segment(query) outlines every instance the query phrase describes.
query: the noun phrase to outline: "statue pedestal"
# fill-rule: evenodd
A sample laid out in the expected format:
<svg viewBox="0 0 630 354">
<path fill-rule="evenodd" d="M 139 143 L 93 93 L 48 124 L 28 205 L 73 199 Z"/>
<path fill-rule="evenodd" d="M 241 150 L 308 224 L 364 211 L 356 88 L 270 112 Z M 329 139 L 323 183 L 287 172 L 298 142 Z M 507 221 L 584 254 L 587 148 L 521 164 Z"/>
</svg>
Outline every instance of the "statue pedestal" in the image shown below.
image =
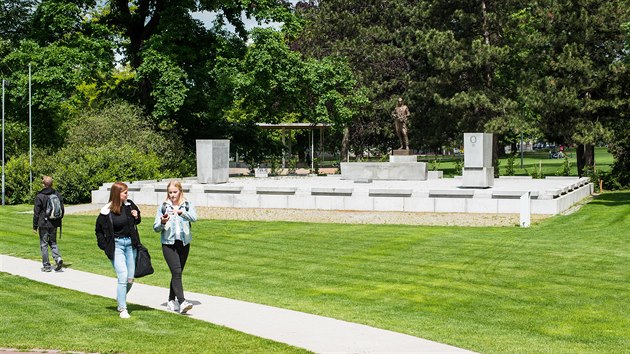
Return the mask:
<svg viewBox="0 0 630 354">
<path fill-rule="evenodd" d="M 397 155 L 406 156 L 412 155 L 412 151 L 409 149 L 397 149 L 393 150 L 393 155 Z"/>
<path fill-rule="evenodd" d="M 341 180 L 405 180 L 427 180 L 427 163 L 417 161 L 417 155 L 406 154 L 404 155 L 390 155 L 390 162 L 353 162 L 341 163 Z M 410 150 L 400 150 L 407 152 Z"/>
<path fill-rule="evenodd" d="M 228 182 L 229 176 L 229 145 L 230 141 L 226 139 L 220 140 L 196 140 L 197 181 L 198 183 L 205 184 L 225 183 Z"/>
</svg>

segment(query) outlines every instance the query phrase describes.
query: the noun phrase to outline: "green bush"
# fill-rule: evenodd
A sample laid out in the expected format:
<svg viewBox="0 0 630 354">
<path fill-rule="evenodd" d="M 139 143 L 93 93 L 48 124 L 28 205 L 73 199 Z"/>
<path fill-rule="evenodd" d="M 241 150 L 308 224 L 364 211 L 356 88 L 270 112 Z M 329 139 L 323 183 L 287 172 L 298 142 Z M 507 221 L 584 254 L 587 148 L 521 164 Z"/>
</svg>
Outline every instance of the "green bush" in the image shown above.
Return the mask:
<svg viewBox="0 0 630 354">
<path fill-rule="evenodd" d="M 515 170 L 514 166 L 515 162 L 515 155 L 514 153 L 510 153 L 508 157 L 506 163 L 505 175 L 508 176 L 514 176 L 515 174 Z"/>
<path fill-rule="evenodd" d="M 54 186 L 64 197 L 66 203 L 71 204 L 91 201 L 91 191 L 96 189 L 105 182 L 151 179 L 160 179 L 166 177 L 180 177 L 193 174 L 196 166 L 194 155 L 184 149 L 180 141 L 166 133 L 154 131 L 147 123 L 147 119 L 139 108 L 125 102 L 117 102 L 100 109 L 86 111 L 76 118 L 69 120 L 65 127 L 67 137 L 63 147 L 56 152 L 46 151 L 35 148 L 33 155 L 33 177 L 36 182 L 32 189 L 29 183 L 28 155 L 20 155 L 11 159 L 7 164 L 7 199 L 9 204 L 32 203 L 34 195 L 41 187 L 38 181 L 42 175 L 51 175 L 54 180 Z"/>
<path fill-rule="evenodd" d="M 5 204 L 28 204 L 33 203 L 36 190 L 35 189 L 39 187 L 40 176 L 33 176 L 36 185 L 32 188 L 30 183 L 29 154 L 22 154 L 6 162 L 5 169 L 5 179 L 6 183 L 5 188 Z"/>
<path fill-rule="evenodd" d="M 80 149 L 87 147 L 97 147 L 113 143 L 130 145 L 140 153 L 153 153 L 159 155 L 161 160 L 160 172 L 168 172 L 171 177 L 187 176 L 195 173 L 196 165 L 194 161 L 195 156 L 184 149 L 183 145 L 175 135 L 168 132 L 157 132 L 147 123 L 151 120 L 144 114 L 140 108 L 126 102 L 114 102 L 102 108 L 94 110 L 89 110 L 77 117 L 70 120 L 66 128 L 67 136 L 65 146 Z"/>
<path fill-rule="evenodd" d="M 462 158 L 456 158 L 454 161 L 455 166 L 454 170 L 454 174 L 457 175 L 461 176 L 463 173 L 464 162 Z"/>
<path fill-rule="evenodd" d="M 556 173 L 556 175 L 561 176 L 569 176 L 571 173 L 571 164 L 567 156 L 565 154 L 563 163 L 560 169 Z"/>
<path fill-rule="evenodd" d="M 298 157 L 296 156 L 291 156 L 288 161 L 288 174 L 295 174 L 297 170 Z"/>
<path fill-rule="evenodd" d="M 437 171 L 439 167 L 439 161 L 437 157 L 435 157 L 435 158 L 431 160 L 430 165 L 430 170 L 433 171 Z"/>
<path fill-rule="evenodd" d="M 272 156 L 269 160 L 269 165 L 270 169 L 269 174 L 272 176 L 276 176 L 280 174 L 281 168 L 281 161 L 280 157 L 276 156 Z"/>
<path fill-rule="evenodd" d="M 531 172 L 531 174 L 526 168 L 525 171 L 534 179 L 541 179 L 545 178 L 545 175 L 542 169 L 542 163 L 539 162 L 538 167 L 534 166 Z"/>
<path fill-rule="evenodd" d="M 155 152 L 144 153 L 132 145 L 111 143 L 100 147 L 90 147 L 77 151 L 71 148 L 64 148 L 55 156 L 54 161 L 57 167 L 55 175 L 57 189 L 62 192 L 65 200 L 69 204 L 89 202 L 91 197 L 91 190 L 96 190 L 103 182 L 155 179 L 166 177 L 161 171 L 160 159 Z"/>
</svg>

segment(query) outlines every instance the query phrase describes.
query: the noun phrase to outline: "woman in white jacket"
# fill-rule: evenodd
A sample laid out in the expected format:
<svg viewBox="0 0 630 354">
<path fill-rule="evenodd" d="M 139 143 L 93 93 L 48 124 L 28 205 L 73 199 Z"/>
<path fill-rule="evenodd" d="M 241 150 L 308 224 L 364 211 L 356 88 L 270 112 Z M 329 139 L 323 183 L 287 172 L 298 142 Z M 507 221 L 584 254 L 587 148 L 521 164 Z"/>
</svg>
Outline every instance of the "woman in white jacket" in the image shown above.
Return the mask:
<svg viewBox="0 0 630 354">
<path fill-rule="evenodd" d="M 179 312 L 183 314 L 192 309 L 193 305 L 185 299 L 182 282 L 182 275 L 189 253 L 192 238 L 191 229 L 191 222 L 195 222 L 197 218 L 196 212 L 194 206 L 188 201 L 184 197 L 182 185 L 179 181 L 170 181 L 167 187 L 167 198 L 158 208 L 156 213 L 155 220 L 153 227 L 156 232 L 161 232 L 161 239 L 163 255 L 171 272 L 170 290 L 167 305 L 170 310 Z"/>
</svg>

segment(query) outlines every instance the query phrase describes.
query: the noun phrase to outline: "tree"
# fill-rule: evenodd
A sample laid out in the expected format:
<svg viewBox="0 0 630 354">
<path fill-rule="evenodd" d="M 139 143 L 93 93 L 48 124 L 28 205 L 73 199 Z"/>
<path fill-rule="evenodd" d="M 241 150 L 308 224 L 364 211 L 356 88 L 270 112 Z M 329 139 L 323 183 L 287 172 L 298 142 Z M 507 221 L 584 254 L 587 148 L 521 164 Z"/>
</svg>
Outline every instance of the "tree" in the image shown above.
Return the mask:
<svg viewBox="0 0 630 354">
<path fill-rule="evenodd" d="M 36 2 L 35 0 L 3 0 L 0 4 L 0 38 L 11 42 L 13 46 L 17 45 L 21 39 L 26 38 L 29 31 L 29 24 Z"/>
<path fill-rule="evenodd" d="M 26 12 L 30 15 L 23 21 L 29 25 L 21 35 L 22 40 L 0 56 L 0 73 L 11 82 L 11 90 L 7 90 L 7 119 L 22 127 L 21 131 L 27 132 L 29 88 L 29 65 L 32 69 L 32 113 L 33 143 L 42 147 L 58 148 L 63 144 L 64 132 L 61 128 L 66 118 L 82 110 L 83 103 L 76 98 L 82 85 L 100 84 L 107 80 L 112 71 L 114 59 L 113 50 L 113 43 L 106 28 L 87 20 L 89 11 L 87 6 L 93 2 L 61 0 L 44 0 L 36 7 Z M 22 145 L 19 150 L 26 151 L 28 146 Z M 24 135 L 23 141 L 28 141 L 28 135 Z M 34 4 L 28 2 L 22 4 Z"/>
<path fill-rule="evenodd" d="M 335 132 L 342 133 L 361 106 L 367 102 L 364 93 L 358 86 L 347 63 L 339 58 L 326 57 L 321 60 L 311 59 L 303 60 L 301 54 L 290 49 L 282 32 L 271 29 L 255 29 L 252 34 L 252 44 L 247 47 L 247 52 L 242 60 L 221 59 L 215 70 L 215 81 L 225 83 L 226 87 L 221 92 L 232 92 L 234 105 L 239 108 L 230 110 L 226 115 L 230 121 L 241 124 L 258 122 L 273 123 L 305 122 L 331 124 Z M 342 151 L 347 151 L 347 147 L 342 147 Z"/>
<path fill-rule="evenodd" d="M 539 125 L 547 139 L 562 144 L 578 144 L 577 164 L 580 175 L 584 175 L 585 165 L 592 169 L 594 163 L 593 146 L 607 140 L 607 128 L 620 117 L 620 99 L 624 100 L 622 91 L 624 83 L 617 80 L 620 68 L 619 61 L 628 55 L 623 46 L 625 35 L 621 25 L 630 18 L 627 1 L 621 0 L 603 2 L 589 0 L 580 2 L 568 1 L 545 1 L 525 9 L 519 14 L 518 23 L 522 30 L 513 47 L 520 47 L 521 54 L 525 54 L 531 63 L 538 63 L 537 70 L 528 72 L 528 80 L 522 80 L 522 92 L 527 93 L 523 98 L 536 113 Z"/>
<path fill-rule="evenodd" d="M 398 97 L 403 97 L 412 111 L 410 133 L 412 147 L 436 149 L 454 140 L 460 141 L 462 132 L 486 130 L 489 122 L 507 119 L 515 115 L 516 104 L 509 94 L 509 81 L 503 78 L 501 70 L 510 53 L 502 41 L 501 14 L 505 13 L 505 3 L 459 1 L 446 3 L 442 1 L 371 1 L 327 1 L 303 10 L 308 20 L 304 34 L 295 46 L 305 53 L 316 57 L 333 54 L 347 57 L 361 84 L 370 89 L 369 97 L 373 105 L 357 119 L 353 128 L 356 135 L 367 134 L 373 136 L 353 139 L 375 145 L 385 141 L 385 147 L 392 147 L 395 141 L 390 114 Z M 504 126 L 496 123 L 489 127 Z M 515 6 L 508 2 L 508 8 Z"/>
<path fill-rule="evenodd" d="M 211 70 L 215 55 L 220 45 L 226 44 L 221 38 L 220 28 L 206 29 L 201 21 L 193 19 L 191 15 L 193 11 L 217 12 L 219 22 L 226 20 L 233 25 L 243 40 L 248 37 L 241 18 L 241 14 L 261 20 L 269 19 L 289 22 L 292 20 L 289 1 L 280 0 L 246 1 L 236 2 L 224 0 L 174 1 L 163 0 L 141 1 L 125 1 L 117 0 L 107 2 L 109 7 L 102 19 L 104 23 L 109 24 L 120 37 L 123 48 L 122 53 L 133 69 L 139 69 L 147 58 L 155 58 L 155 52 L 160 53 L 160 57 L 167 60 L 164 65 L 171 67 L 179 66 L 179 70 L 187 73 L 187 85 L 193 95 L 194 87 L 205 87 L 204 82 L 208 77 L 202 74 Z M 155 77 L 139 76 L 140 102 L 152 110 L 156 94 L 151 94 L 156 85 Z M 160 91 L 181 91 L 178 89 L 168 89 L 158 84 Z M 184 81 L 177 83 L 161 77 L 161 80 L 181 85 Z"/>
<path fill-rule="evenodd" d="M 630 20 L 621 26 L 626 34 L 625 41 L 625 50 L 623 58 L 614 64 L 611 68 L 614 74 L 611 78 L 611 86 L 618 87 L 618 101 L 614 108 L 618 115 L 610 121 L 609 127 L 612 131 L 612 137 L 609 144 L 609 150 L 613 155 L 615 159 L 611 173 L 619 186 L 625 188 L 630 187 L 630 80 L 630 45 Z"/>
</svg>

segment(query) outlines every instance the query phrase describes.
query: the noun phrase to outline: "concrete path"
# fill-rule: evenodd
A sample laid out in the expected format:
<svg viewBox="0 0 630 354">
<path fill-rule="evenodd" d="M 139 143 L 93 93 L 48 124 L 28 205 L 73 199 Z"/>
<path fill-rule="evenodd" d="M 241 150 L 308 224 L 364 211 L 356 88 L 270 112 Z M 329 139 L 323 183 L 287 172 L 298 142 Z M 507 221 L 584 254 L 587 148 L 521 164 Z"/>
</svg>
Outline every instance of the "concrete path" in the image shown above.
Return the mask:
<svg viewBox="0 0 630 354">
<path fill-rule="evenodd" d="M 191 292 L 187 292 L 187 299 L 194 304 L 194 308 L 187 316 L 234 329 L 238 331 L 284 343 L 319 353 L 473 353 L 466 350 L 411 336 L 368 326 L 300 312 L 263 305 Z M 45 273 L 40 271 L 41 263 L 5 255 L 0 255 L 0 271 L 61 287 L 110 298 L 115 302 L 115 278 L 103 276 L 67 268 L 60 272 Z M 169 289 L 142 284 L 140 278 L 128 295 L 128 302 L 160 310 L 167 311 L 166 304 Z"/>
</svg>

